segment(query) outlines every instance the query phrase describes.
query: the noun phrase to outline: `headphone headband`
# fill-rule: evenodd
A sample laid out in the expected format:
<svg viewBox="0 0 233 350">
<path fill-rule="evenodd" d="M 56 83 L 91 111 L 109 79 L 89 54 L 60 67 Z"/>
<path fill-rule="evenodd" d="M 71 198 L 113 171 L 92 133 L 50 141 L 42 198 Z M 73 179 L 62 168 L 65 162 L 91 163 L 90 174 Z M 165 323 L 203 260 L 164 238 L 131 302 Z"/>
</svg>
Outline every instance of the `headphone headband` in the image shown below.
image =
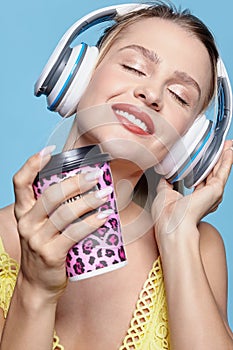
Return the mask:
<svg viewBox="0 0 233 350">
<path fill-rule="evenodd" d="M 112 20 L 118 15 L 120 16 L 137 10 L 149 7 L 150 6 L 146 4 L 142 4 L 133 3 L 129 4 L 124 4 L 116 6 L 110 6 L 100 9 L 93 11 L 74 23 L 66 32 L 61 39 L 43 70 L 35 85 L 34 92 L 35 96 L 39 96 L 46 93 L 46 90 L 50 80 L 54 73 L 57 69 L 60 63 L 63 58 L 67 59 L 67 57 L 63 57 L 68 53 L 66 51 L 69 46 L 77 37 L 79 35 L 91 27 L 99 23 Z"/>
</svg>

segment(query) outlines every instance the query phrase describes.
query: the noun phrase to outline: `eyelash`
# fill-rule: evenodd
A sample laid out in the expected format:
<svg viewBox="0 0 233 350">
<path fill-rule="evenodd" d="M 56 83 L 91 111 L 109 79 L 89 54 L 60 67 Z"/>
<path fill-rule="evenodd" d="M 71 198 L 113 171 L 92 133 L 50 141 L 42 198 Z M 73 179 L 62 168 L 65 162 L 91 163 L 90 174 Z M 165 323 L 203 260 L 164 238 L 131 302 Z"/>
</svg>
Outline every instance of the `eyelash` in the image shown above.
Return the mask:
<svg viewBox="0 0 233 350">
<path fill-rule="evenodd" d="M 135 73 L 140 76 L 145 76 L 145 73 L 141 71 L 136 69 L 133 67 L 123 64 L 122 65 L 122 66 L 124 69 L 133 73 Z"/>
<path fill-rule="evenodd" d="M 169 91 L 175 100 L 177 100 L 177 102 L 183 106 L 189 107 L 189 103 L 183 99 L 178 95 L 171 90 L 169 90 Z M 136 74 L 140 76 L 145 76 L 145 73 L 141 72 L 143 71 L 138 70 L 133 67 L 123 64 L 122 63 L 122 67 L 126 70 Z"/>
<path fill-rule="evenodd" d="M 183 99 L 178 95 L 171 90 L 168 91 L 172 94 L 172 95 L 178 102 L 179 103 L 183 106 L 187 106 L 188 108 L 189 104 L 189 103 Z"/>
</svg>

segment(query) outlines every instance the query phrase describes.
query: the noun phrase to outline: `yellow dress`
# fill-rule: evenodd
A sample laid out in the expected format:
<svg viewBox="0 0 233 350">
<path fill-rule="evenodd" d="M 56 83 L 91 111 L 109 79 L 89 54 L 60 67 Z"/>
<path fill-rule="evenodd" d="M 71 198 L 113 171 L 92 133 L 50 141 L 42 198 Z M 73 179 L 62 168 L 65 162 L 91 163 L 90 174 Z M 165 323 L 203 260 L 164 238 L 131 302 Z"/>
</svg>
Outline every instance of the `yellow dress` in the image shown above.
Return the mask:
<svg viewBox="0 0 233 350">
<path fill-rule="evenodd" d="M 160 258 L 158 258 L 154 263 L 141 291 L 130 324 L 129 328 L 125 337 L 119 350 L 170 350 L 169 339 L 169 335 L 165 294 L 162 269 Z M 12 295 L 16 281 L 19 267 L 16 261 L 13 260 L 5 251 L 0 237 L 0 306 L 3 310 L 5 318 L 6 317 Z M 64 350 L 64 347 L 60 343 L 58 335 L 54 334 L 53 350 Z"/>
</svg>

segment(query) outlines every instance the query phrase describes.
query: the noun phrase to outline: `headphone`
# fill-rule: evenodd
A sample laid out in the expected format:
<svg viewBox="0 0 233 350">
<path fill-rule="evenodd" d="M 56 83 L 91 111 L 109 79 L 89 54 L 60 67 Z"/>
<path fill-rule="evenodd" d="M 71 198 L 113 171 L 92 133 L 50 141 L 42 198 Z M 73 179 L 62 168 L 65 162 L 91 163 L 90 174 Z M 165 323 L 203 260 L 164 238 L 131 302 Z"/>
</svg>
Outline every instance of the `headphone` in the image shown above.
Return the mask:
<svg viewBox="0 0 233 350">
<path fill-rule="evenodd" d="M 91 12 L 73 24 L 63 36 L 49 59 L 36 83 L 34 92 L 37 97 L 43 94 L 47 96 L 48 110 L 57 112 L 63 117 L 68 117 L 75 113 L 79 101 L 89 83 L 94 68 L 98 59 L 99 51 L 96 46 L 88 46 L 85 42 L 73 47 L 69 45 L 83 32 L 95 25 L 107 21 L 115 20 L 116 16 L 120 16 L 140 9 L 149 7 L 149 4 L 135 4 L 134 3 L 107 7 Z M 217 65 L 217 103 L 218 107 L 217 114 L 214 121 L 210 120 L 203 114 L 198 117 L 185 135 L 180 138 L 171 149 L 166 157 L 160 163 L 155 166 L 155 171 L 163 176 L 171 183 L 183 180 L 186 187 L 190 187 L 195 186 L 203 180 L 209 173 L 216 163 L 219 158 L 230 126 L 232 115 L 232 93 L 229 78 L 223 62 L 220 58 Z"/>
</svg>

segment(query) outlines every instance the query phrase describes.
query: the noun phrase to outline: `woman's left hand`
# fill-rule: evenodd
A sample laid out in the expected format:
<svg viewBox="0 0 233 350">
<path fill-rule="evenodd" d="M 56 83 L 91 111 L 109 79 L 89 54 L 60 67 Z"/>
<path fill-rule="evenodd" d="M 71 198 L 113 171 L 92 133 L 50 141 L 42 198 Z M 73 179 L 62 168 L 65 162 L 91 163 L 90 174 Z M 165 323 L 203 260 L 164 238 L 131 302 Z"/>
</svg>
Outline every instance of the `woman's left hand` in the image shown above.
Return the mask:
<svg viewBox="0 0 233 350">
<path fill-rule="evenodd" d="M 232 141 L 228 140 L 225 143 L 223 151 L 217 163 L 207 178 L 198 185 L 190 195 L 184 196 L 173 189 L 171 185 L 165 180 L 162 178 L 157 188 L 157 195 L 152 206 L 152 215 L 154 222 L 156 231 L 156 235 L 164 234 L 173 232 L 183 224 L 187 224 L 189 228 L 193 223 L 196 227 L 203 217 L 217 209 L 218 205 L 221 203 L 225 186 L 230 173 L 231 168 L 233 161 L 233 156 Z"/>
</svg>

